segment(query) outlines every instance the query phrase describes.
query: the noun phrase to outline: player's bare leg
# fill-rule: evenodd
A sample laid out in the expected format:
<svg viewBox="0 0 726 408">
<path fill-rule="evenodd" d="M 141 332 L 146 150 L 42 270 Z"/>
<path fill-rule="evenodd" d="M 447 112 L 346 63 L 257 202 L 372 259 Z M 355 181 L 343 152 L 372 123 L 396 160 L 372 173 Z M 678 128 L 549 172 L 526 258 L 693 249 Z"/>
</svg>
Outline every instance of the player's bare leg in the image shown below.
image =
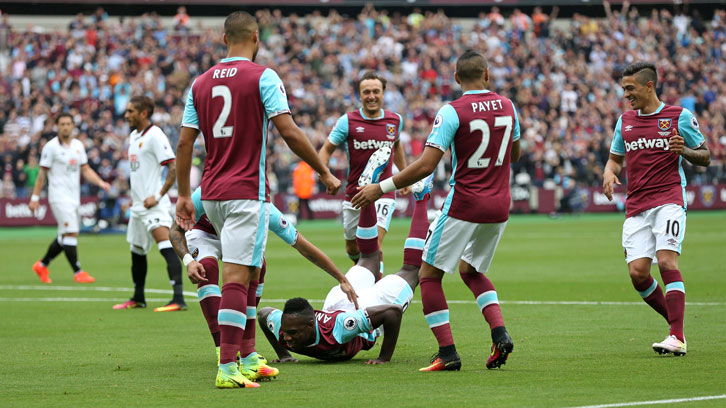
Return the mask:
<svg viewBox="0 0 726 408">
<path fill-rule="evenodd" d="M 678 356 L 685 355 L 687 350 L 686 341 L 683 328 L 685 307 L 685 288 L 682 276 L 678 268 L 678 253 L 674 251 L 666 250 L 657 251 L 658 264 L 663 282 L 666 288 L 665 301 L 667 307 L 670 330 L 669 336 L 662 342 L 653 344 L 653 349 L 660 354 L 665 354 L 672 353 Z"/>
<path fill-rule="evenodd" d="M 459 268 L 461 278 L 471 291 L 485 319 L 490 326 L 492 341 L 491 352 L 486 364 L 488 369 L 497 368 L 505 364 L 509 354 L 513 351 L 513 342 L 505 327 L 495 288 L 492 283 L 484 274 L 479 272 L 471 265 L 463 261 L 460 261 Z"/>
</svg>

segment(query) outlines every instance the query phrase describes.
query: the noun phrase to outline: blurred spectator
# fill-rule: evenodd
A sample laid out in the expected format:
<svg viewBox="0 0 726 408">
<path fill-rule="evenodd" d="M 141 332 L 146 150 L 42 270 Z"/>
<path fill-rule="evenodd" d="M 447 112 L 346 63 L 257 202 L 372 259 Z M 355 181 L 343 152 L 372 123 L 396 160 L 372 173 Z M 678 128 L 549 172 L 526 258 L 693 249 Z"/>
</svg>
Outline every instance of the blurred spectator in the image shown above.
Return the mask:
<svg viewBox="0 0 726 408">
<path fill-rule="evenodd" d="M 303 207 L 305 210 L 306 218 L 311 220 L 314 219 L 314 215 L 309 205 L 309 200 L 313 195 L 316 178 L 315 173 L 311 166 L 304 161 L 300 161 L 295 167 L 293 171 L 293 187 L 298 199 L 298 203 L 297 219 L 301 221 L 303 214 Z"/>
<path fill-rule="evenodd" d="M 360 106 L 354 84 L 362 72 L 373 69 L 388 80 L 386 105 L 405 115 L 401 139 L 412 158 L 421 154 L 438 107 L 462 94 L 452 75 L 457 57 L 469 47 L 485 54 L 490 65 L 491 89 L 516 101 L 522 132 L 522 156 L 513 173 L 526 172 L 532 185 L 599 186 L 614 127 L 620 114 L 629 108 L 618 82 L 620 72 L 630 61 L 647 60 L 659 66 L 659 91 L 664 101 L 694 110 L 712 153 L 712 165 L 706 170 L 684 164 L 684 173 L 692 184 L 726 181 L 726 137 L 726 10 L 716 10 L 711 20 L 695 12 L 689 16 L 676 7 L 658 8 L 643 16 L 626 2 L 616 10 L 605 0 L 602 19 L 577 14 L 567 21 L 557 20 L 557 8 L 536 7 L 531 17 L 519 10 L 483 7 L 472 25 L 449 19 L 442 10 L 379 10 L 369 4 L 356 16 L 343 16 L 335 10 L 299 15 L 264 9 L 257 10 L 261 44 L 256 62 L 273 67 L 286 84 L 293 115 L 317 149 L 323 144 L 339 113 Z M 113 185 L 104 213 L 111 219 L 121 219 L 126 203 L 115 198 L 128 195 L 127 125 L 122 116 L 131 95 L 150 95 L 157 105 L 153 119 L 176 145 L 184 103 L 192 80 L 225 56 L 220 26 L 193 26 L 183 5 L 167 27 L 156 13 L 111 18 L 100 6 L 92 15 L 77 14 L 60 30 L 37 31 L 32 27 L 13 27 L 6 13 L 0 17 L 0 153 L 3 165 L 2 196 L 22 195 L 36 172 L 38 151 L 55 135 L 53 119 L 61 111 L 71 112 L 78 127 L 78 137 L 88 150 L 89 164 Z M 273 128 L 268 135 L 267 163 L 272 192 L 295 192 L 292 171 L 295 160 Z M 345 178 L 346 154 L 339 149 L 329 162 L 338 177 Z M 195 147 L 195 180 L 200 175 L 205 149 L 201 137 Z M 436 171 L 436 186 L 444 187 L 452 169 L 444 162 Z M 88 187 L 83 194 L 97 192 Z"/>
</svg>

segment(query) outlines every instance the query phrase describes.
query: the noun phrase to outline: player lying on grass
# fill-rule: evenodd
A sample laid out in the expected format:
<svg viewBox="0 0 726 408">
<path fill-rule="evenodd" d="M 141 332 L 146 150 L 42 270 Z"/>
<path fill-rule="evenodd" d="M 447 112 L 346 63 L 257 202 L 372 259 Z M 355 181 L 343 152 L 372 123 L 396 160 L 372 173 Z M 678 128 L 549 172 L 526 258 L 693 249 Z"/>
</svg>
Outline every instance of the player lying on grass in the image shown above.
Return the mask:
<svg viewBox="0 0 726 408">
<path fill-rule="evenodd" d="M 198 285 L 198 298 L 219 356 L 220 348 L 220 331 L 218 323 L 218 315 L 221 296 L 219 285 L 219 273 L 218 260 L 222 257 L 220 241 L 214 229 L 207 219 L 201 201 L 201 189 L 197 188 L 192 195 L 197 220 L 193 228 L 185 234 L 179 225 L 173 223 L 170 236 L 172 245 L 178 256 L 183 259 L 190 280 Z M 335 278 L 340 284 L 341 290 L 349 301 L 357 303 L 356 294 L 352 286 L 328 256 L 310 242 L 293 227 L 275 206 L 271 205 L 269 229 L 284 241 L 296 249 L 306 258 Z M 242 364 L 240 371 L 250 380 L 262 379 L 274 377 L 278 374 L 278 370 L 266 365 L 264 359 L 259 359 L 254 347 L 255 343 L 255 330 L 256 308 L 262 296 L 266 266 L 264 261 L 258 278 L 250 282 L 249 293 L 256 292 L 256 297 L 248 302 L 247 313 L 248 321 L 240 349 Z"/>
<path fill-rule="evenodd" d="M 307 300 L 300 298 L 289 299 L 282 311 L 268 307 L 262 308 L 257 315 L 263 332 L 278 355 L 276 362 L 294 362 L 299 361 L 291 356 L 289 351 L 323 360 L 341 361 L 350 359 L 362 350 L 370 350 L 374 345 L 377 337 L 384 335 L 380 353 L 377 359 L 368 360 L 366 364 L 380 364 L 389 362 L 395 349 L 403 313 L 409 305 L 418 282 L 418 271 L 421 265 L 424 240 L 429 226 L 427 210 L 431 181 L 431 177 L 413 186 L 413 190 L 416 201 L 410 232 L 405 244 L 403 266 L 396 274 L 388 275 L 377 282 L 379 263 L 379 252 L 376 232 L 376 215 L 372 205 L 361 210 L 361 220 L 356 235 L 362 254 L 356 265 L 351 268 L 346 275 L 358 295 L 359 308 L 347 299 L 339 286 L 332 288 L 326 298 L 322 310 L 314 310 Z M 366 228 L 373 233 L 366 235 Z"/>
</svg>

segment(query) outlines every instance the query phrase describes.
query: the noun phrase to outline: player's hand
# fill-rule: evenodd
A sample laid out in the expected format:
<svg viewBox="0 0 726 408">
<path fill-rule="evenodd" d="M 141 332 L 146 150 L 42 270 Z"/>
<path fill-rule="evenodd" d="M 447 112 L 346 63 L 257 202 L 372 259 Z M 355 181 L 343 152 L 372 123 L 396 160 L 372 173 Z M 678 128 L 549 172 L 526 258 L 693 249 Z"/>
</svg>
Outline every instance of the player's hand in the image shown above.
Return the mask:
<svg viewBox="0 0 726 408">
<path fill-rule="evenodd" d="M 194 205 L 191 197 L 179 196 L 176 205 L 176 222 L 183 230 L 187 231 L 191 230 L 192 227 L 196 218 L 195 213 Z"/>
<path fill-rule="evenodd" d="M 351 203 L 355 209 L 359 209 L 367 206 L 373 203 L 381 197 L 383 193 L 379 184 L 370 184 L 362 187 L 358 187 L 358 193 L 352 198 Z"/>
<path fill-rule="evenodd" d="M 364 364 L 371 365 L 380 365 L 389 363 L 391 361 L 385 360 L 381 360 L 380 358 L 378 359 L 373 359 L 369 360 Z"/>
<path fill-rule="evenodd" d="M 208 279 L 206 277 L 206 272 L 202 264 L 196 261 L 191 261 L 187 266 L 187 271 L 188 277 L 192 284 L 196 284 L 200 282 L 208 282 Z"/>
<path fill-rule="evenodd" d="M 614 184 L 621 185 L 621 183 L 616 175 L 610 171 L 605 171 L 604 175 L 603 186 L 603 194 L 607 197 L 609 201 L 612 201 L 612 196 L 614 189 Z"/>
<path fill-rule="evenodd" d="M 673 129 L 671 136 L 669 139 L 669 150 L 675 153 L 680 155 L 683 153 L 685 146 L 685 142 L 683 137 L 681 136 L 676 128 Z"/>
<path fill-rule="evenodd" d="M 351 302 L 355 305 L 355 310 L 359 309 L 359 306 L 357 300 L 358 297 L 354 289 L 350 283 L 344 277 L 344 281 L 340 283 L 340 287 L 341 289 L 346 295 Z"/>
<path fill-rule="evenodd" d="M 277 359 L 275 359 L 271 360 L 271 363 L 295 363 L 299 362 L 299 360 L 291 356 L 288 356 Z"/>
<path fill-rule="evenodd" d="M 39 206 L 39 201 L 35 201 L 31 200 L 28 205 L 29 208 L 31 212 L 35 212 L 35 211 Z"/>
<path fill-rule="evenodd" d="M 153 195 L 146 198 L 143 203 L 144 207 L 148 209 L 153 207 L 157 205 L 159 203 Z"/>
<path fill-rule="evenodd" d="M 327 173 L 320 175 L 320 179 L 326 187 L 327 194 L 331 195 L 335 195 L 341 186 L 341 181 L 336 178 L 329 170 Z"/>
<path fill-rule="evenodd" d="M 403 196 L 405 196 L 411 193 L 412 191 L 411 185 L 398 190 L 398 193 Z"/>
<path fill-rule="evenodd" d="M 100 181 L 102 182 L 99 185 L 99 187 L 105 191 L 107 193 L 110 191 L 111 185 L 108 183 L 104 181 Z"/>
</svg>

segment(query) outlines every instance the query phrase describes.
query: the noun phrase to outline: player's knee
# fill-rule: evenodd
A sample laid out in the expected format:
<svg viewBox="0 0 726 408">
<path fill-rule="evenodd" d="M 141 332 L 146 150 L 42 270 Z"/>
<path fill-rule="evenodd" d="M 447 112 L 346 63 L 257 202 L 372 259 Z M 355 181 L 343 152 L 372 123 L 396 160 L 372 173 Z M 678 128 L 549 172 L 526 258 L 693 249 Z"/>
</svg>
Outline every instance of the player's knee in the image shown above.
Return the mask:
<svg viewBox="0 0 726 408">
<path fill-rule="evenodd" d="M 632 262 L 629 266 L 629 274 L 632 280 L 639 282 L 643 281 L 649 277 L 650 271 L 650 261 L 648 258 L 648 262 Z"/>
</svg>

